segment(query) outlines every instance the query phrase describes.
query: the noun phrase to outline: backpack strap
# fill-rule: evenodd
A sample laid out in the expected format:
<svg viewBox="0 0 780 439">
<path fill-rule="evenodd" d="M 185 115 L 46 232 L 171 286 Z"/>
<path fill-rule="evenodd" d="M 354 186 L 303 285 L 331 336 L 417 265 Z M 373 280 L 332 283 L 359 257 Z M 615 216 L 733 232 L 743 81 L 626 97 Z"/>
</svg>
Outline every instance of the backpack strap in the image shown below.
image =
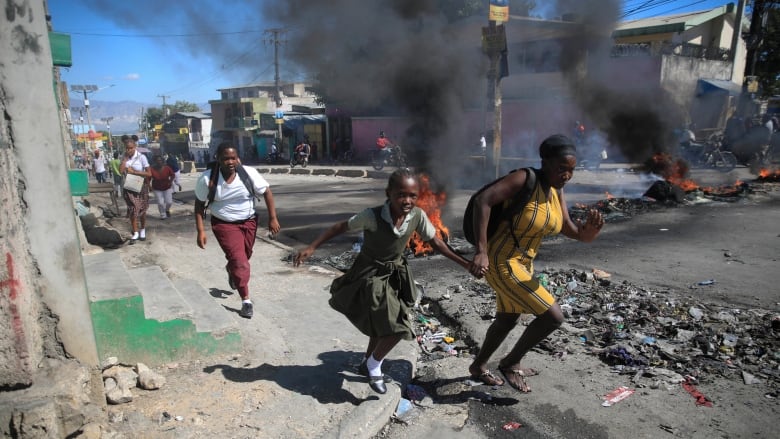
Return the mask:
<svg viewBox="0 0 780 439">
<path fill-rule="evenodd" d="M 204 208 L 204 215 L 205 213 L 205 209 L 213 202 L 216 192 L 217 185 L 219 174 L 219 169 L 218 162 L 214 161 L 208 164 L 207 166 L 211 171 L 210 178 L 208 184 L 208 193 L 206 202 Z"/>
<path fill-rule="evenodd" d="M 216 193 L 216 189 L 220 171 L 217 162 L 212 162 L 207 166 L 211 169 L 211 173 L 208 186 L 209 190 L 207 198 L 206 207 L 213 202 Z M 236 167 L 236 172 L 242 182 L 253 199 L 257 197 L 254 187 L 253 181 L 241 164 Z"/>
<path fill-rule="evenodd" d="M 254 183 L 244 167 L 241 165 L 236 166 L 236 172 L 252 198 L 257 198 L 254 187 Z"/>
<path fill-rule="evenodd" d="M 532 197 L 537 183 L 537 170 L 531 167 L 522 169 L 526 172 L 526 179 L 522 190 L 517 193 L 514 200 L 510 204 L 502 213 L 501 221 L 511 221 L 514 216 L 521 213 Z M 519 241 L 511 224 L 510 223 L 509 229 L 515 242 L 516 248 L 519 248 Z"/>
</svg>

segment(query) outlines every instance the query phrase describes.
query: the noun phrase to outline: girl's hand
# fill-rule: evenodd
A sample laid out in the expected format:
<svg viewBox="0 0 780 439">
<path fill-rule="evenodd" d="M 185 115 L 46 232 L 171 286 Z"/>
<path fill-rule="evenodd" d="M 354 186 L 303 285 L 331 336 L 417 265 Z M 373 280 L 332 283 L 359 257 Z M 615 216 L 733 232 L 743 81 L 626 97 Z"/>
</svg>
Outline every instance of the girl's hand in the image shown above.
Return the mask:
<svg viewBox="0 0 780 439">
<path fill-rule="evenodd" d="M 308 259 L 314 252 L 314 248 L 308 247 L 307 248 L 298 252 L 293 259 L 293 263 L 294 267 L 298 267 L 301 263 Z"/>
<path fill-rule="evenodd" d="M 469 268 L 469 272 L 474 276 L 478 278 L 482 277 L 487 273 L 489 265 L 489 259 L 487 253 L 477 253 L 474 257 Z"/>
</svg>

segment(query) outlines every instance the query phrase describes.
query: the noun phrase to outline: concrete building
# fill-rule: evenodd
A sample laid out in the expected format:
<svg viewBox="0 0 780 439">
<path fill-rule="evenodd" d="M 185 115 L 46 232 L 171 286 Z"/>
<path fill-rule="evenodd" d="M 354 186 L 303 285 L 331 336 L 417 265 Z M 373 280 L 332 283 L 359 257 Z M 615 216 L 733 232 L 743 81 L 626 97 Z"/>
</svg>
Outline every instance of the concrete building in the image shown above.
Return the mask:
<svg viewBox="0 0 780 439">
<path fill-rule="evenodd" d="M 262 154 L 258 149 L 256 144 L 257 132 L 264 131 L 271 136 L 276 127 L 273 121 L 273 116 L 278 108 L 286 114 L 294 112 L 297 107 L 310 108 L 317 107 L 315 96 L 307 90 L 309 84 L 301 82 L 280 83 L 282 107 L 277 107 L 274 97 L 276 93 L 276 86 L 274 82 L 261 82 L 236 86 L 218 90 L 221 96 L 219 100 L 210 100 L 213 120 L 212 133 L 214 139 L 211 143 L 212 150 L 220 141 L 232 141 L 239 149 L 239 155 L 246 160 L 258 159 Z"/>
</svg>

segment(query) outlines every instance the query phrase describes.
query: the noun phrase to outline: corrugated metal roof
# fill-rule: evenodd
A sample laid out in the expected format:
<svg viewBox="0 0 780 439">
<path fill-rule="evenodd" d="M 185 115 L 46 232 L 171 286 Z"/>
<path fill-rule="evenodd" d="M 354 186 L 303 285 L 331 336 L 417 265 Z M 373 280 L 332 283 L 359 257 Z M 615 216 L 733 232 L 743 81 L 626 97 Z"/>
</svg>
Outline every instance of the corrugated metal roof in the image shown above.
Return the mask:
<svg viewBox="0 0 780 439">
<path fill-rule="evenodd" d="M 728 13 L 734 13 L 735 11 L 733 2 L 726 5 L 708 10 L 691 12 L 624 21 L 618 24 L 612 35 L 614 38 L 621 37 L 662 33 L 681 32 L 696 26 Z"/>
</svg>

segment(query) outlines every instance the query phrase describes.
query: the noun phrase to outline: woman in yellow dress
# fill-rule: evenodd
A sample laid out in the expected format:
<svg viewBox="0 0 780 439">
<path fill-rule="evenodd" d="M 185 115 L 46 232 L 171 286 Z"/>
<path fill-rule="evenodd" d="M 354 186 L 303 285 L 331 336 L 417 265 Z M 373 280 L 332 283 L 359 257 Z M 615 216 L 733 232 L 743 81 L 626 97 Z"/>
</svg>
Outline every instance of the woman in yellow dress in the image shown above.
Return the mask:
<svg viewBox="0 0 780 439">
<path fill-rule="evenodd" d="M 474 276 L 483 275 L 496 293 L 497 310 L 495 319 L 487 331 L 485 339 L 469 370 L 473 377 L 488 385 L 501 385 L 504 381 L 492 374 L 487 367 L 488 361 L 517 323 L 521 313 L 530 313 L 536 316 L 506 357 L 499 361 L 498 369 L 509 384 L 519 391 L 530 392 L 525 377 L 537 374 L 533 369 L 520 367 L 520 363 L 526 353 L 560 326 L 564 320 L 560 307 L 552 296 L 533 275 L 533 264 L 543 237 L 560 233 L 570 238 L 585 242 L 594 240 L 605 222 L 599 211 L 591 210 L 584 222 L 575 223 L 569 216 L 562 188 L 572 177 L 577 163 L 574 143 L 564 135 L 552 135 L 540 145 L 541 169 L 535 170 L 536 184 L 529 200 L 522 211 L 500 224 L 491 238 L 487 238 L 487 228 L 491 207 L 499 203 L 509 204 L 512 199 L 521 198 L 528 176 L 526 172 L 514 172 L 489 187 L 475 198 L 474 219 L 474 235 L 477 241 L 475 255 L 471 269 Z"/>
</svg>

